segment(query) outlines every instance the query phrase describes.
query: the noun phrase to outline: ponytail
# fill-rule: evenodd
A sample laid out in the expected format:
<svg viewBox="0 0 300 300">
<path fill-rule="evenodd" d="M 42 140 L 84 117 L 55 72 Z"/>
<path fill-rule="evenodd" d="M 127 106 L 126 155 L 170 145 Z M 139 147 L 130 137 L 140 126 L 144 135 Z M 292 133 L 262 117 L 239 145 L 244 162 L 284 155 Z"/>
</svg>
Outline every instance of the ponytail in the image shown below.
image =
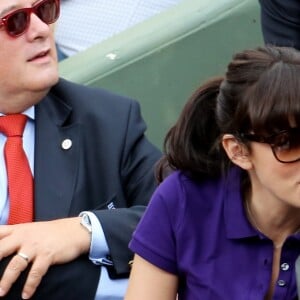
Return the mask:
<svg viewBox="0 0 300 300">
<path fill-rule="evenodd" d="M 219 177 L 230 165 L 230 161 L 220 143 L 221 136 L 225 133 L 235 135 L 240 132 L 265 132 L 269 134 L 285 129 L 290 126 L 291 119 L 298 126 L 300 122 L 300 107 L 298 99 L 300 98 L 300 53 L 294 49 L 282 47 L 268 46 L 237 53 L 229 64 L 224 78 L 216 78 L 209 81 L 197 89 L 185 105 L 177 122 L 167 134 L 164 143 L 165 155 L 157 166 L 156 175 L 159 182 L 172 170 L 181 170 L 195 178 Z"/>
<path fill-rule="evenodd" d="M 217 124 L 215 116 L 217 98 L 223 77 L 219 77 L 209 81 L 197 89 L 185 105 L 176 123 L 168 132 L 164 141 L 164 156 L 158 163 L 156 171 L 156 175 L 158 182 L 162 181 L 170 171 L 179 169 L 187 173 L 194 178 L 217 177 L 221 172 L 221 168 L 224 154 L 219 145 L 220 130 Z"/>
</svg>

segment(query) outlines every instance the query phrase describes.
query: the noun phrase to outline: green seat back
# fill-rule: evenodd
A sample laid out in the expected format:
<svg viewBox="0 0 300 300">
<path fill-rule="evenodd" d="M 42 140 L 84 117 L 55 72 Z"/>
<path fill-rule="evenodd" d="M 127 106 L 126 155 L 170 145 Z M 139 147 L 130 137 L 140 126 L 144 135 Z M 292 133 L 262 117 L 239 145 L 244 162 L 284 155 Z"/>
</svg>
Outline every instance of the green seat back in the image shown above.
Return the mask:
<svg viewBox="0 0 300 300">
<path fill-rule="evenodd" d="M 136 99 L 140 102 L 143 114 L 148 126 L 147 134 L 150 140 L 162 149 L 163 139 L 169 127 L 175 122 L 184 103 L 199 84 L 211 76 L 223 74 L 227 65 L 233 54 L 237 51 L 262 45 L 262 40 L 258 1 L 252 0 L 185 0 L 180 4 L 119 34 L 80 53 L 63 61 L 59 64 L 61 77 L 87 85 L 105 88 Z"/>
</svg>

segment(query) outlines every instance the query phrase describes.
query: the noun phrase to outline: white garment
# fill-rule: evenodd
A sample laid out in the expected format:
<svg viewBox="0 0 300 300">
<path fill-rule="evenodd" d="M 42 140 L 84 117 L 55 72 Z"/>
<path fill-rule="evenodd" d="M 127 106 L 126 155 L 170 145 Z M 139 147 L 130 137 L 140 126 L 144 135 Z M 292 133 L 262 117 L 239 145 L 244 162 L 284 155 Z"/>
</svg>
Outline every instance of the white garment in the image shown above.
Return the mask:
<svg viewBox="0 0 300 300">
<path fill-rule="evenodd" d="M 61 13 L 56 25 L 56 42 L 60 49 L 68 56 L 72 55 L 106 39 L 152 16 L 161 12 L 182 1 L 183 0 L 61 0 Z"/>
</svg>

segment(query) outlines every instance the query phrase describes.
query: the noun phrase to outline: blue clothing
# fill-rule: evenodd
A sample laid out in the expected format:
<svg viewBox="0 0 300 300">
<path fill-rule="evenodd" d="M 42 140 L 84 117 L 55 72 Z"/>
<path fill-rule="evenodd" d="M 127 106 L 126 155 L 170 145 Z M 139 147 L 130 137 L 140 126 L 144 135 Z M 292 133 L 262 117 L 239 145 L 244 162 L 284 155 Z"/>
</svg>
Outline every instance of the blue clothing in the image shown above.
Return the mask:
<svg viewBox="0 0 300 300">
<path fill-rule="evenodd" d="M 56 44 L 57 57 L 58 61 L 61 61 L 65 59 L 66 57 L 67 59 L 67 55 L 63 53 L 58 45 Z"/>
<path fill-rule="evenodd" d="M 269 1 L 263 0 L 259 0 L 260 5 L 261 9 L 261 25 L 264 41 L 267 44 L 273 44 L 279 46 L 288 46 L 293 47 L 299 50 L 300 48 L 300 1 L 298 0 L 275 0 Z"/>
<path fill-rule="evenodd" d="M 168 272 L 175 274 L 179 277 L 179 299 L 192 300 L 198 299 L 213 300 L 223 299 L 238 300 L 263 300 L 269 287 L 272 270 L 273 242 L 256 230 L 247 219 L 240 190 L 240 183 L 241 173 L 240 169 L 232 168 L 226 177 L 216 180 L 207 180 L 203 182 L 196 182 L 180 172 L 176 172 L 171 175 L 157 188 L 145 213 L 136 230 L 130 243 L 130 249 L 151 263 Z M 289 236 L 283 247 L 281 258 L 281 267 L 276 288 L 274 292 L 274 299 L 291 300 L 297 297 L 295 270 L 295 261 L 300 253 L 300 235 Z"/>
</svg>

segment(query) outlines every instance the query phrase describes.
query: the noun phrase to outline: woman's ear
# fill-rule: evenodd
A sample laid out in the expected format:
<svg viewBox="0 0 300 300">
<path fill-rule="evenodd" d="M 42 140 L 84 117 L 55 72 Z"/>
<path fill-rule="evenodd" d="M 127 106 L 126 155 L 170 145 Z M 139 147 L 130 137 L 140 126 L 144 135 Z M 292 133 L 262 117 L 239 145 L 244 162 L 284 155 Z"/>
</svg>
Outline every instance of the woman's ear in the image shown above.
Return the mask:
<svg viewBox="0 0 300 300">
<path fill-rule="evenodd" d="M 227 155 L 232 162 L 238 166 L 245 170 L 250 170 L 252 167 L 252 163 L 250 158 L 249 151 L 246 146 L 239 141 L 234 135 L 229 134 L 225 134 L 222 138 L 222 145 Z"/>
</svg>

